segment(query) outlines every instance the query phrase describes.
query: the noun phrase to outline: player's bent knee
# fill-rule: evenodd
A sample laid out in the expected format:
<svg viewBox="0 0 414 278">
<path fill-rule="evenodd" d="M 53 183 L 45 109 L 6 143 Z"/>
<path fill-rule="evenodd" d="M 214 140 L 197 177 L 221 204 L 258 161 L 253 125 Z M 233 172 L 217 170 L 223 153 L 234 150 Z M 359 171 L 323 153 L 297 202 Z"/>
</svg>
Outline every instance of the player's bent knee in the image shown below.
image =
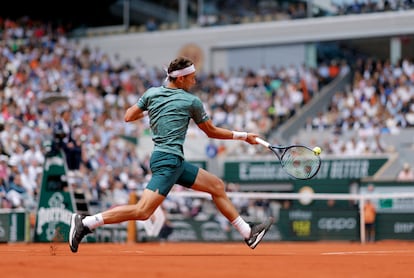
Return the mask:
<svg viewBox="0 0 414 278">
<path fill-rule="evenodd" d="M 211 189 L 212 189 L 210 193 L 213 195 L 220 195 L 225 194 L 225 186 L 223 181 L 219 180 L 218 181 L 212 184 Z"/>
<path fill-rule="evenodd" d="M 153 213 L 154 212 L 148 209 L 145 209 L 138 207 L 137 206 L 134 212 L 134 218 L 137 220 L 146 220 L 150 218 Z"/>
</svg>

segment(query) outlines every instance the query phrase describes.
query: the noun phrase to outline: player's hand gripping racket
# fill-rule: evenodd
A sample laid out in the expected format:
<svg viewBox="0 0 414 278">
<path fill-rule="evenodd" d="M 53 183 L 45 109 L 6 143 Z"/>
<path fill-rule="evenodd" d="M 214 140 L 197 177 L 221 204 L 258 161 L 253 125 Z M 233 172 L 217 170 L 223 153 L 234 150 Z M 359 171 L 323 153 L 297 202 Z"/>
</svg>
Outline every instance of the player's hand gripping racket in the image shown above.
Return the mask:
<svg viewBox="0 0 414 278">
<path fill-rule="evenodd" d="M 321 151 L 319 147 L 315 147 L 314 150 L 302 145 L 298 145 L 282 146 L 272 145 L 264 140 L 260 138 L 256 138 L 256 141 L 260 144 L 268 148 L 276 155 L 280 162 L 282 167 L 286 172 L 289 175 L 294 178 L 304 180 L 310 179 L 315 176 L 318 172 L 320 168 L 321 164 L 321 160 L 319 155 Z"/>
</svg>

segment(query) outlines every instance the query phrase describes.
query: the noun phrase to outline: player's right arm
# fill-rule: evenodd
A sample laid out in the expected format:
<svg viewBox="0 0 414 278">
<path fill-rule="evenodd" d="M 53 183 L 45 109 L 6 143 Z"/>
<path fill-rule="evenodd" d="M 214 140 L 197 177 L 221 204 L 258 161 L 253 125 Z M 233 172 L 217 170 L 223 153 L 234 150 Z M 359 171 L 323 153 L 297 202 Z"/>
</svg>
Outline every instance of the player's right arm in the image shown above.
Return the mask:
<svg viewBox="0 0 414 278">
<path fill-rule="evenodd" d="M 198 124 L 198 126 L 209 138 L 222 139 L 228 140 L 231 139 L 239 139 L 244 140 L 249 143 L 252 144 L 257 144 L 256 139 L 255 139 L 258 135 L 253 133 L 241 132 L 232 131 L 227 129 L 218 127 L 214 125 L 210 118 L 209 120 L 203 122 Z M 240 138 L 236 135 L 242 133 L 246 134 L 245 135 L 245 138 Z"/>
<path fill-rule="evenodd" d="M 140 108 L 139 108 L 137 104 L 135 104 L 133 105 L 127 109 L 127 110 L 124 117 L 125 122 L 129 122 L 137 120 L 143 118 L 145 115 L 144 111 Z"/>
</svg>

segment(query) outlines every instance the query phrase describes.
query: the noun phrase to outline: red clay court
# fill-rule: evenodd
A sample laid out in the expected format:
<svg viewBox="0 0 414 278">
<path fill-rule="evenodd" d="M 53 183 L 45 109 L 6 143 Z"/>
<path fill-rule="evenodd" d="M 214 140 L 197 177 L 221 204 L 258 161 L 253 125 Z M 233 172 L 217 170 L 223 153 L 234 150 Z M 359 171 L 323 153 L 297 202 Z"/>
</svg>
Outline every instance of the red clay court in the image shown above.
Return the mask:
<svg viewBox="0 0 414 278">
<path fill-rule="evenodd" d="M 331 277 L 362 277 L 366 278 L 399 277 L 414 277 L 414 241 L 384 241 L 371 244 L 344 242 L 294 242 L 262 243 L 253 251 L 242 243 L 152 243 L 118 244 L 107 243 L 99 244 L 82 244 L 76 254 L 71 253 L 67 244 L 63 243 L 52 244 L 38 243 L 0 244 L 0 261 L 1 277 L 54 278 L 77 277 L 112 277 L 172 277 L 176 278 L 189 277 L 201 278 L 206 277 L 287 277 L 291 278 L 300 277 L 312 278 Z"/>
</svg>

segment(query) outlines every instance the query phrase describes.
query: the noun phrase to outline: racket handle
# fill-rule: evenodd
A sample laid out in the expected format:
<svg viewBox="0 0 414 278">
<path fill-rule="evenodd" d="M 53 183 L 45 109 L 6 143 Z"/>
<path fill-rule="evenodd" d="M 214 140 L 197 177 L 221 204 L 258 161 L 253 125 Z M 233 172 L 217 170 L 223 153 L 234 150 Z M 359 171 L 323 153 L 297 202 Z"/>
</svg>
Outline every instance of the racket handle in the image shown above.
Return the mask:
<svg viewBox="0 0 414 278">
<path fill-rule="evenodd" d="M 268 148 L 270 145 L 271 144 L 262 139 L 258 137 L 256 137 L 256 142 Z"/>
</svg>

